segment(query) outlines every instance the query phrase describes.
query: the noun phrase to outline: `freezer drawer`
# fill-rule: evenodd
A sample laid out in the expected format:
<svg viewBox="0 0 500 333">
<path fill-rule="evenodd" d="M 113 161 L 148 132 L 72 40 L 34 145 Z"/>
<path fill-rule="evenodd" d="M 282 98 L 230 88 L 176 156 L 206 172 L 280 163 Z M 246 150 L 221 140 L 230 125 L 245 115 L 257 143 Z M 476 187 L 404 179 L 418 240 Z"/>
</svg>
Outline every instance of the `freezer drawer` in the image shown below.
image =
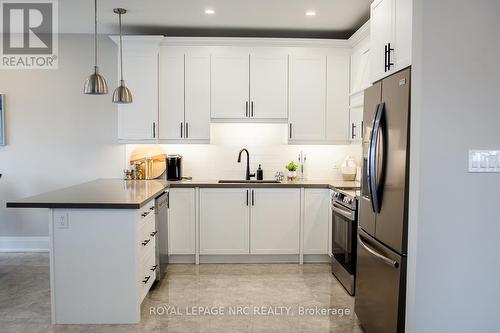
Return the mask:
<svg viewBox="0 0 500 333">
<path fill-rule="evenodd" d="M 384 246 L 361 229 L 358 229 L 357 265 L 355 311 L 364 329 L 368 333 L 389 333 L 404 332 L 404 322 L 406 266 L 406 257 L 401 256 Z"/>
</svg>

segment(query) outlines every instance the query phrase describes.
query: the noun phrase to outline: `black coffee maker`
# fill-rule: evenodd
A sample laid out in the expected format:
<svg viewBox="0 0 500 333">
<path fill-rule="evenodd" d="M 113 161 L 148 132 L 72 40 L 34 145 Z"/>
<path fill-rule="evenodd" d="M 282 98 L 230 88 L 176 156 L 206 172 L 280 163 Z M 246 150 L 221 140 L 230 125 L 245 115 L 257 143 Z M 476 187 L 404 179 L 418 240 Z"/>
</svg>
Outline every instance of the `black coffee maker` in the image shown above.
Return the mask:
<svg viewBox="0 0 500 333">
<path fill-rule="evenodd" d="M 177 154 L 173 155 L 167 155 L 166 160 L 166 179 L 171 181 L 180 180 L 182 179 L 182 156 Z"/>
</svg>

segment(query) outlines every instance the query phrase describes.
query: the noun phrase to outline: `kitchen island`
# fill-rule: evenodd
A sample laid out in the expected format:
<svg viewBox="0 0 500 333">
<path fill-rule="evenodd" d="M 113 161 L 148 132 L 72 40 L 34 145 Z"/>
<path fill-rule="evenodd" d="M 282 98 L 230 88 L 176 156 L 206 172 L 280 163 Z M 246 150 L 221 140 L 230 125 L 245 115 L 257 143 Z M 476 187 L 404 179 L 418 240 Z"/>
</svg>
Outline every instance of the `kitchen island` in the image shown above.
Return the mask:
<svg viewBox="0 0 500 333">
<path fill-rule="evenodd" d="M 27 198 L 8 202 L 7 208 L 48 208 L 49 228 L 52 323 L 57 324 L 122 324 L 139 322 L 141 303 L 155 281 L 157 265 L 155 250 L 159 235 L 155 221 L 155 198 L 170 191 L 168 220 L 169 250 L 173 258 L 183 258 L 196 263 L 205 262 L 277 262 L 303 262 L 306 255 L 329 255 L 329 193 L 332 188 L 356 188 L 360 185 L 355 182 L 333 181 L 303 181 L 272 183 L 221 183 L 211 180 L 169 182 L 164 180 L 130 181 L 115 179 L 102 179 Z"/>
</svg>

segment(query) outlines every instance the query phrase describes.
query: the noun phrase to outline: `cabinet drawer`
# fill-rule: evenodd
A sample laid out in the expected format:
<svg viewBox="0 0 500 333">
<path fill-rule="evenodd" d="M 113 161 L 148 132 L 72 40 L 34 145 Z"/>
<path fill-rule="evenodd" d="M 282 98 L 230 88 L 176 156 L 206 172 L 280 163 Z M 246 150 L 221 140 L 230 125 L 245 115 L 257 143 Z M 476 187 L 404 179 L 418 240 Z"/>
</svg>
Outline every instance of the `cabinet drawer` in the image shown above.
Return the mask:
<svg viewBox="0 0 500 333">
<path fill-rule="evenodd" d="M 156 243 L 156 235 L 157 233 L 155 224 L 154 215 L 149 217 L 139 225 L 138 232 L 137 231 L 138 238 L 137 240 L 138 258 L 142 258 L 151 251 L 154 252 L 155 247 Z"/>
<path fill-rule="evenodd" d="M 138 276 L 139 303 L 142 303 L 143 299 L 147 294 L 152 285 L 155 280 L 156 276 L 157 263 L 155 261 L 154 251 L 151 251 L 145 259 L 140 261 L 140 268 Z"/>
<path fill-rule="evenodd" d="M 152 200 L 151 200 L 137 211 L 139 221 L 141 221 L 152 216 L 154 216 L 155 210 L 155 203 L 154 199 Z"/>
</svg>

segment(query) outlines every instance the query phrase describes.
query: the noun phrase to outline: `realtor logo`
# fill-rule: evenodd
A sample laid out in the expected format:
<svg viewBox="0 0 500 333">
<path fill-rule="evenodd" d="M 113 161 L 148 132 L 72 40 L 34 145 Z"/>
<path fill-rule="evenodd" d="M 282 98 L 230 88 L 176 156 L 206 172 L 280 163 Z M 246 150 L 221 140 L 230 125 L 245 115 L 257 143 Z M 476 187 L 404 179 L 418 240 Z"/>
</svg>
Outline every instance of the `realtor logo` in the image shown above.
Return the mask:
<svg viewBox="0 0 500 333">
<path fill-rule="evenodd" d="M 13 0 L 1 0 L 0 3 L 1 12 L 0 16 L 2 21 L 1 26 L 1 30 L 2 40 L 1 59 L 0 68 L 5 69 L 56 69 L 58 65 L 58 58 L 57 54 L 58 48 L 57 21 L 57 0 L 33 0 L 29 1 Z"/>
</svg>

